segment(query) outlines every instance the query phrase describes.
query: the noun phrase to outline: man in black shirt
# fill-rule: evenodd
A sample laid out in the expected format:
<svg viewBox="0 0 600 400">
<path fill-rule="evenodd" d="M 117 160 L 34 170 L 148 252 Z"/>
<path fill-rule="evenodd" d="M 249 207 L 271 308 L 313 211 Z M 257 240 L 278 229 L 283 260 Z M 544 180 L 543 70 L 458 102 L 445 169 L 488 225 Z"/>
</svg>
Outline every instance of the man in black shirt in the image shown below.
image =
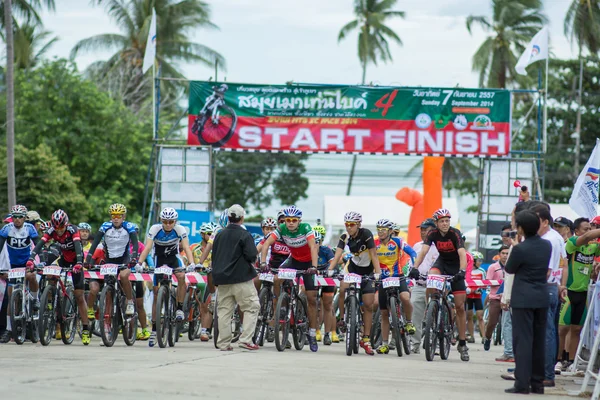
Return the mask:
<svg viewBox="0 0 600 400">
<path fill-rule="evenodd" d="M 456 320 L 459 332 L 459 343 L 457 349 L 461 355 L 461 361 L 469 361 L 468 349 L 466 345 L 466 314 L 464 305 L 466 300 L 465 272 L 467 263 L 466 258 L 466 252 L 461 232 L 457 229 L 450 226 L 450 221 L 451 215 L 448 209 L 439 209 L 433 215 L 437 228 L 430 231 L 426 239 L 416 260 L 413 268 L 418 268 L 429 250 L 432 243 L 435 245 L 439 253 L 439 257 L 429 271 L 429 275 L 449 275 L 454 276 L 452 283 L 452 293 L 454 294 L 456 313 Z M 429 295 L 431 290 L 427 289 L 427 295 Z"/>
<path fill-rule="evenodd" d="M 239 347 L 257 351 L 258 347 L 252 340 L 260 307 L 258 296 L 252 280 L 257 276 L 252 264 L 256 259 L 258 253 L 251 234 L 242 227 L 245 211 L 240 205 L 235 204 L 228 209 L 229 224 L 215 236 L 212 251 L 212 275 L 214 284 L 218 287 L 217 301 L 218 300 L 217 312 L 219 324 L 219 336 L 217 344 L 221 351 L 231 351 L 232 334 L 231 329 L 231 319 L 237 303 L 244 315 L 243 322 L 243 332 L 240 338 Z"/>
</svg>

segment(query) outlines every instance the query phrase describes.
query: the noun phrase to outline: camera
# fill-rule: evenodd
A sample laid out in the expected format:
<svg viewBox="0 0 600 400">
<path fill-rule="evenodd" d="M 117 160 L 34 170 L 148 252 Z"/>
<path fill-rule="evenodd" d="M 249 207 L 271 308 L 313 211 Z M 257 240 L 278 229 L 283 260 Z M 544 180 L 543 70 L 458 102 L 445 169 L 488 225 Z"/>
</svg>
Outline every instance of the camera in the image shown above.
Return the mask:
<svg viewBox="0 0 600 400">
<path fill-rule="evenodd" d="M 514 238 L 513 239 L 517 237 L 517 231 L 513 231 L 515 230 L 509 232 L 509 234 L 510 238 Z"/>
</svg>

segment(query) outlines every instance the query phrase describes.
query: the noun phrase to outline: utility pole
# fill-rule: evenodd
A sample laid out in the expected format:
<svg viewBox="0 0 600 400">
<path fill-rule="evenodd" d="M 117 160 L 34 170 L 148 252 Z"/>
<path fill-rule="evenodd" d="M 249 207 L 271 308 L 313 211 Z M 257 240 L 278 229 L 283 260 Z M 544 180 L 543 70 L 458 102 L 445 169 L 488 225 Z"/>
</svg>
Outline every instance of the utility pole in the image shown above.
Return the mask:
<svg viewBox="0 0 600 400">
<path fill-rule="evenodd" d="M 351 189 L 357 161 L 357 155 L 353 155 L 351 168 L 349 178 L 347 189 L 346 196 L 349 196 L 351 192 Z M 363 65 L 362 84 L 363 87 L 365 85 L 366 69 L 366 60 Z"/>
<path fill-rule="evenodd" d="M 14 50 L 13 33 L 12 10 L 12 0 L 4 0 L 5 8 L 6 44 L 7 63 L 6 74 L 7 110 L 6 137 L 7 155 L 7 175 L 8 197 L 8 208 L 16 204 L 16 187 L 15 174 L 14 151 L 15 144 L 14 135 Z"/>
</svg>

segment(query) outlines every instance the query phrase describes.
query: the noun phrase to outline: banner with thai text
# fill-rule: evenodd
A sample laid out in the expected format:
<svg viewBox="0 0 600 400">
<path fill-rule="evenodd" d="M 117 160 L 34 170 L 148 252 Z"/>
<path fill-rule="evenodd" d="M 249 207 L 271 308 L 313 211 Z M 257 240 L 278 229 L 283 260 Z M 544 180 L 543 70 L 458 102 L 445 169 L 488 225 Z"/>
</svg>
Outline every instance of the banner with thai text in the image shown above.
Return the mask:
<svg viewBox="0 0 600 400">
<path fill-rule="evenodd" d="M 507 155 L 510 151 L 511 122 L 511 96 L 508 90 L 449 88 L 410 88 L 315 85 L 283 85 L 221 84 L 193 81 L 190 85 L 188 141 L 190 145 L 210 145 L 227 150 L 248 151 L 272 151 L 316 153 L 410 154 L 477 157 L 495 157 Z"/>
</svg>

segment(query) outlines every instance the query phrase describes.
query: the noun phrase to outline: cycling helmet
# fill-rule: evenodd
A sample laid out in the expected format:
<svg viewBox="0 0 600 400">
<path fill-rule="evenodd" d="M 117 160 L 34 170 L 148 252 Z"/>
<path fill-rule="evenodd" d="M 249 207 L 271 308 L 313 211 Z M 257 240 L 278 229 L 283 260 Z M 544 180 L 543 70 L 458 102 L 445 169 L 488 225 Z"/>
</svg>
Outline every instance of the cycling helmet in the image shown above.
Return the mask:
<svg viewBox="0 0 600 400">
<path fill-rule="evenodd" d="M 166 207 L 161 211 L 160 215 L 160 219 L 163 220 L 177 220 L 178 218 L 178 214 L 175 209 L 170 207 Z"/>
<path fill-rule="evenodd" d="M 131 223 L 131 224 L 135 230 L 137 234 L 138 232 L 139 234 L 139 226 L 137 224 L 133 223 Z"/>
<path fill-rule="evenodd" d="M 40 226 L 41 231 L 44 233 L 49 230 L 52 226 L 52 223 L 49 221 L 45 221 L 47 222 L 42 222 Z"/>
<path fill-rule="evenodd" d="M 347 222 L 352 222 L 361 223 L 362 221 L 362 215 L 359 213 L 352 211 L 348 212 L 344 215 L 344 221 Z"/>
<path fill-rule="evenodd" d="M 38 212 L 36 211 L 30 210 L 32 211 L 27 211 L 26 221 L 29 222 L 35 223 L 36 222 L 41 222 L 43 221 L 40 216 Z"/>
<path fill-rule="evenodd" d="M 78 224 L 78 229 L 81 230 L 87 230 L 91 232 L 92 228 L 89 224 L 85 222 L 82 222 Z"/>
<path fill-rule="evenodd" d="M 397 226 L 393 222 L 387 219 L 381 219 L 377 221 L 376 226 L 378 228 L 382 227 L 383 228 L 393 229 Z"/>
<path fill-rule="evenodd" d="M 320 225 L 316 225 L 313 229 L 314 232 L 319 232 L 323 237 L 326 236 L 326 230 L 324 226 Z"/>
<path fill-rule="evenodd" d="M 283 211 L 284 210 L 279 210 L 277 214 L 277 220 L 281 220 L 280 219 L 285 217 L 285 215 Z"/>
<path fill-rule="evenodd" d="M 60 209 L 55 211 L 52 215 L 51 219 L 52 225 L 56 228 L 64 226 L 68 224 L 69 220 L 68 215 L 62 210 Z"/>
<path fill-rule="evenodd" d="M 212 230 L 212 232 L 215 232 L 219 227 L 219 225 L 213 222 L 210 223 Z"/>
<path fill-rule="evenodd" d="M 261 228 L 268 227 L 275 228 L 277 227 L 277 223 L 273 218 L 269 217 L 268 217 L 261 222 Z"/>
<path fill-rule="evenodd" d="M 317 231 L 314 231 L 314 234 L 315 242 L 318 244 L 322 243 L 323 237 L 321 233 Z"/>
<path fill-rule="evenodd" d="M 115 203 L 110 206 L 108 210 L 109 214 L 126 214 L 127 210 L 125 206 L 124 205 L 119 203 Z"/>
<path fill-rule="evenodd" d="M 398 232 L 402 231 L 401 230 L 401 228 L 399 224 L 395 223 L 393 223 L 393 231 Z"/>
<path fill-rule="evenodd" d="M 484 258 L 483 254 L 482 253 L 477 251 L 472 251 L 471 254 L 474 260 L 478 260 L 479 259 L 483 260 Z"/>
<path fill-rule="evenodd" d="M 219 220 L 219 225 L 223 228 L 224 228 L 228 225 L 229 221 L 228 213 L 228 209 L 225 209 L 221 214 Z"/>
<path fill-rule="evenodd" d="M 284 216 L 287 217 L 293 217 L 302 218 L 302 211 L 294 205 L 293 205 L 283 209 Z"/>
<path fill-rule="evenodd" d="M 437 221 L 442 218 L 451 218 L 451 214 L 450 211 L 444 208 L 441 208 L 434 212 L 433 217 L 434 220 Z"/>
<path fill-rule="evenodd" d="M 213 232 L 213 228 L 211 223 L 203 223 L 200 228 L 200 233 L 203 234 L 208 234 Z"/>
<path fill-rule="evenodd" d="M 23 217 L 27 216 L 27 212 L 28 212 L 27 208 L 23 205 L 21 205 L 17 204 L 17 205 L 12 206 L 10 212 L 11 216 L 23 216 Z"/>
</svg>

